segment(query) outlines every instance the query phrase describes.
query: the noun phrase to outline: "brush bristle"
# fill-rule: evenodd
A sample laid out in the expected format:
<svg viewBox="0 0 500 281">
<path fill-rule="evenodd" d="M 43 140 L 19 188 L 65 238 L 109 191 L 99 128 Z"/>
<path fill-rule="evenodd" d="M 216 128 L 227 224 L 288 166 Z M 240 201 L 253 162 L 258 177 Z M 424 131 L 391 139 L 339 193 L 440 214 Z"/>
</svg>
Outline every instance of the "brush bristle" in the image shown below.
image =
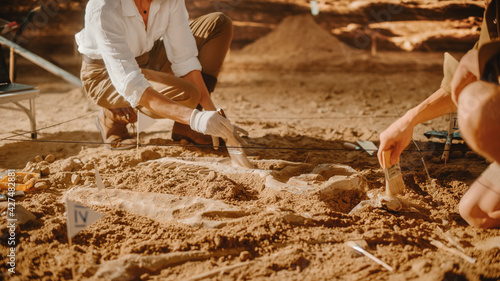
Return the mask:
<svg viewBox="0 0 500 281">
<path fill-rule="evenodd" d="M 386 192 L 388 196 L 395 196 L 395 195 L 403 193 L 405 189 L 405 185 L 403 179 L 402 174 L 400 174 L 388 179 L 386 179 Z"/>
<path fill-rule="evenodd" d="M 403 192 L 405 187 L 400 167 L 398 163 L 388 168 L 388 163 L 390 163 L 391 154 L 390 151 L 383 151 L 383 161 L 385 166 L 384 171 L 386 179 L 386 196 L 394 196 Z"/>
</svg>

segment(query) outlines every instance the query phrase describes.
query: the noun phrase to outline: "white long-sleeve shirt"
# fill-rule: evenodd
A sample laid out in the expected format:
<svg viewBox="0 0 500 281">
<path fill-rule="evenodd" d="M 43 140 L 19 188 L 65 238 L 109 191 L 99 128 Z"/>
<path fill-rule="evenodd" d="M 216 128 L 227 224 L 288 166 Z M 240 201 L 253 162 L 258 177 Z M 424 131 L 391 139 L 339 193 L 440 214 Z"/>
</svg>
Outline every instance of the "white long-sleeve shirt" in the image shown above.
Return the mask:
<svg viewBox="0 0 500 281">
<path fill-rule="evenodd" d="M 136 107 L 146 89 L 150 84 L 143 76 L 135 58 L 151 50 L 155 41 L 162 37 L 165 45 L 167 56 L 172 65 L 172 72 L 178 77 L 183 76 L 194 70 L 201 70 L 201 65 L 197 57 L 198 53 L 195 41 L 190 29 L 188 14 L 183 0 L 153 0 L 150 7 L 147 31 L 143 20 L 133 0 L 89 0 L 86 9 L 84 29 L 75 35 L 79 52 L 93 59 L 103 59 L 113 85 L 117 91 L 121 95 L 130 103 L 132 107 Z"/>
</svg>

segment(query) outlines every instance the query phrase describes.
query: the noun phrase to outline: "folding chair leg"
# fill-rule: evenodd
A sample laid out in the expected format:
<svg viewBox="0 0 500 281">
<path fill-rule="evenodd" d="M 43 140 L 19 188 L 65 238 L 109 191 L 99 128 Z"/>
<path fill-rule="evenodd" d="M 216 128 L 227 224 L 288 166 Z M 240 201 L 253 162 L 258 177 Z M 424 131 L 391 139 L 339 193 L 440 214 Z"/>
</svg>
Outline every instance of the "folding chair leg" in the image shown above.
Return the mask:
<svg viewBox="0 0 500 281">
<path fill-rule="evenodd" d="M 35 106 L 35 99 L 30 99 L 30 107 L 29 116 L 31 131 L 31 137 L 32 139 L 36 139 L 37 137 L 36 125 Z"/>
</svg>

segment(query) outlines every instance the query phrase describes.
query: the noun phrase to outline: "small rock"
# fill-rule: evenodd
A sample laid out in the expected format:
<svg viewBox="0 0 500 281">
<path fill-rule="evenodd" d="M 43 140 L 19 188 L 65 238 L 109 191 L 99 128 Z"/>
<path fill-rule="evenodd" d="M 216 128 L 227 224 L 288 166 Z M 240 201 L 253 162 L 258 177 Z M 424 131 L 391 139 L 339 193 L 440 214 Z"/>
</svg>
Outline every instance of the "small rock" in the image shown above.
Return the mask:
<svg viewBox="0 0 500 281">
<path fill-rule="evenodd" d="M 61 168 L 62 171 L 69 172 L 73 171 L 74 167 L 73 168 L 73 163 L 70 159 L 66 159 L 68 160 L 63 161 Z"/>
<path fill-rule="evenodd" d="M 46 166 L 42 168 L 40 172 L 42 176 L 46 176 L 50 175 L 50 170 L 49 166 Z"/>
<path fill-rule="evenodd" d="M 82 168 L 84 164 L 80 159 L 76 158 L 72 158 L 71 160 L 73 167 L 73 171 L 78 170 Z"/>
<path fill-rule="evenodd" d="M 398 198 L 394 197 L 387 196 L 383 196 L 379 198 L 381 206 L 386 209 L 392 211 L 398 211 L 402 209 L 402 204 L 400 200 Z"/>
<path fill-rule="evenodd" d="M 26 174 L 24 178 L 23 179 L 23 183 L 26 183 L 27 182 L 34 177 L 33 174 Z"/>
<path fill-rule="evenodd" d="M 186 139 L 181 139 L 180 144 L 181 145 L 185 146 L 190 144 L 189 143 Z"/>
<path fill-rule="evenodd" d="M 150 279 L 150 275 L 149 273 L 145 273 L 140 276 L 140 280 L 148 280 Z"/>
<path fill-rule="evenodd" d="M 80 181 L 81 178 L 79 174 L 73 174 L 71 177 L 71 182 L 73 185 L 77 185 Z"/>
<path fill-rule="evenodd" d="M 29 172 L 34 173 L 40 173 L 41 171 L 40 167 L 36 166 L 33 166 L 29 171 Z"/>
<path fill-rule="evenodd" d="M 37 155 L 36 157 L 35 155 L 34 161 L 37 163 L 41 162 L 42 160 L 43 162 L 43 157 L 39 155 Z"/>
<path fill-rule="evenodd" d="M 15 183 L 23 183 L 24 178 L 20 175 L 16 175 L 15 178 Z"/>
<path fill-rule="evenodd" d="M 239 256 L 239 257 L 241 261 L 245 261 L 251 259 L 252 256 L 250 252 L 246 251 L 242 251 Z"/>
<path fill-rule="evenodd" d="M 48 154 L 45 158 L 45 162 L 46 160 L 49 164 L 50 163 L 54 162 L 56 158 L 55 159 L 55 155 L 51 154 Z"/>
<path fill-rule="evenodd" d="M 25 169 L 24 167 L 23 171 L 28 171 L 34 166 L 32 165 L 36 165 L 32 162 L 28 161 L 26 164 Z"/>
<path fill-rule="evenodd" d="M 87 164 L 86 162 L 82 168 L 84 170 L 93 170 L 94 168 L 94 163 L 90 162 L 87 162 Z"/>
<path fill-rule="evenodd" d="M 148 149 L 141 152 L 141 159 L 142 161 L 146 161 L 156 159 L 161 158 L 161 155 L 157 152 Z"/>
<path fill-rule="evenodd" d="M 47 183 L 48 182 L 43 181 L 41 182 L 37 182 L 34 186 L 36 189 L 43 190 L 47 189 L 49 186 Z"/>
</svg>

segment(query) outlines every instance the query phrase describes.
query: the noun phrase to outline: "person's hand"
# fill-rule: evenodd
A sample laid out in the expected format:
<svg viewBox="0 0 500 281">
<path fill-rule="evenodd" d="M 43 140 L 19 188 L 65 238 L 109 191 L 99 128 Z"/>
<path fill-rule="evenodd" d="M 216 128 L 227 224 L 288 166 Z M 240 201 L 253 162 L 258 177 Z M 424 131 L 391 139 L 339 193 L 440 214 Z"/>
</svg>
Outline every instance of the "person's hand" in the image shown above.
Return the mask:
<svg viewBox="0 0 500 281">
<path fill-rule="evenodd" d="M 242 139 L 240 135 L 248 136 L 249 135 L 248 131 L 247 131 L 240 127 L 235 125 L 233 125 L 234 129 L 233 135 L 233 139 L 239 143 L 240 144 L 246 144 L 246 140 Z M 219 148 L 220 140 L 219 142 L 219 137 L 212 136 L 212 140 L 214 149 L 216 150 Z M 225 140 L 231 140 L 231 138 L 229 138 Z M 228 144 L 227 141 L 226 144 Z"/>
<path fill-rule="evenodd" d="M 242 144 L 246 144 L 246 143 L 240 136 L 240 134 L 247 136 L 250 134 L 245 130 L 238 126 L 234 125 L 233 126 L 235 130 L 234 135 L 234 140 L 241 145 Z M 219 137 L 212 136 L 212 142 L 215 150 L 217 150 L 219 147 L 220 142 L 219 141 Z M 224 110 L 219 108 L 217 111 L 220 115 L 226 118 L 228 117 L 225 114 Z M 226 141 L 230 140 L 232 139 L 228 139 Z"/>
<path fill-rule="evenodd" d="M 452 94 L 451 96 L 454 103 L 458 105 L 458 98 L 463 89 L 468 85 L 473 82 L 477 81 L 479 78 L 479 72 L 478 51 L 475 49 L 471 50 L 463 56 L 455 73 L 451 82 L 451 86 Z"/>
<path fill-rule="evenodd" d="M 399 119 L 391 125 L 385 130 L 380 134 L 380 144 L 377 155 L 379 160 L 380 165 L 384 168 L 382 152 L 389 150 L 391 151 L 391 157 L 389 165 L 394 165 L 399 162 L 399 158 L 403 150 L 407 147 L 410 142 L 412 138 L 414 126 L 403 117 Z"/>
<path fill-rule="evenodd" d="M 204 134 L 211 135 L 212 137 L 225 139 L 226 140 L 235 138 L 239 141 L 243 143 L 244 142 L 241 138 L 238 133 L 242 129 L 235 126 L 231 124 L 231 122 L 216 111 L 201 111 L 194 109 L 191 115 L 190 122 L 190 126 L 193 130 Z"/>
</svg>

